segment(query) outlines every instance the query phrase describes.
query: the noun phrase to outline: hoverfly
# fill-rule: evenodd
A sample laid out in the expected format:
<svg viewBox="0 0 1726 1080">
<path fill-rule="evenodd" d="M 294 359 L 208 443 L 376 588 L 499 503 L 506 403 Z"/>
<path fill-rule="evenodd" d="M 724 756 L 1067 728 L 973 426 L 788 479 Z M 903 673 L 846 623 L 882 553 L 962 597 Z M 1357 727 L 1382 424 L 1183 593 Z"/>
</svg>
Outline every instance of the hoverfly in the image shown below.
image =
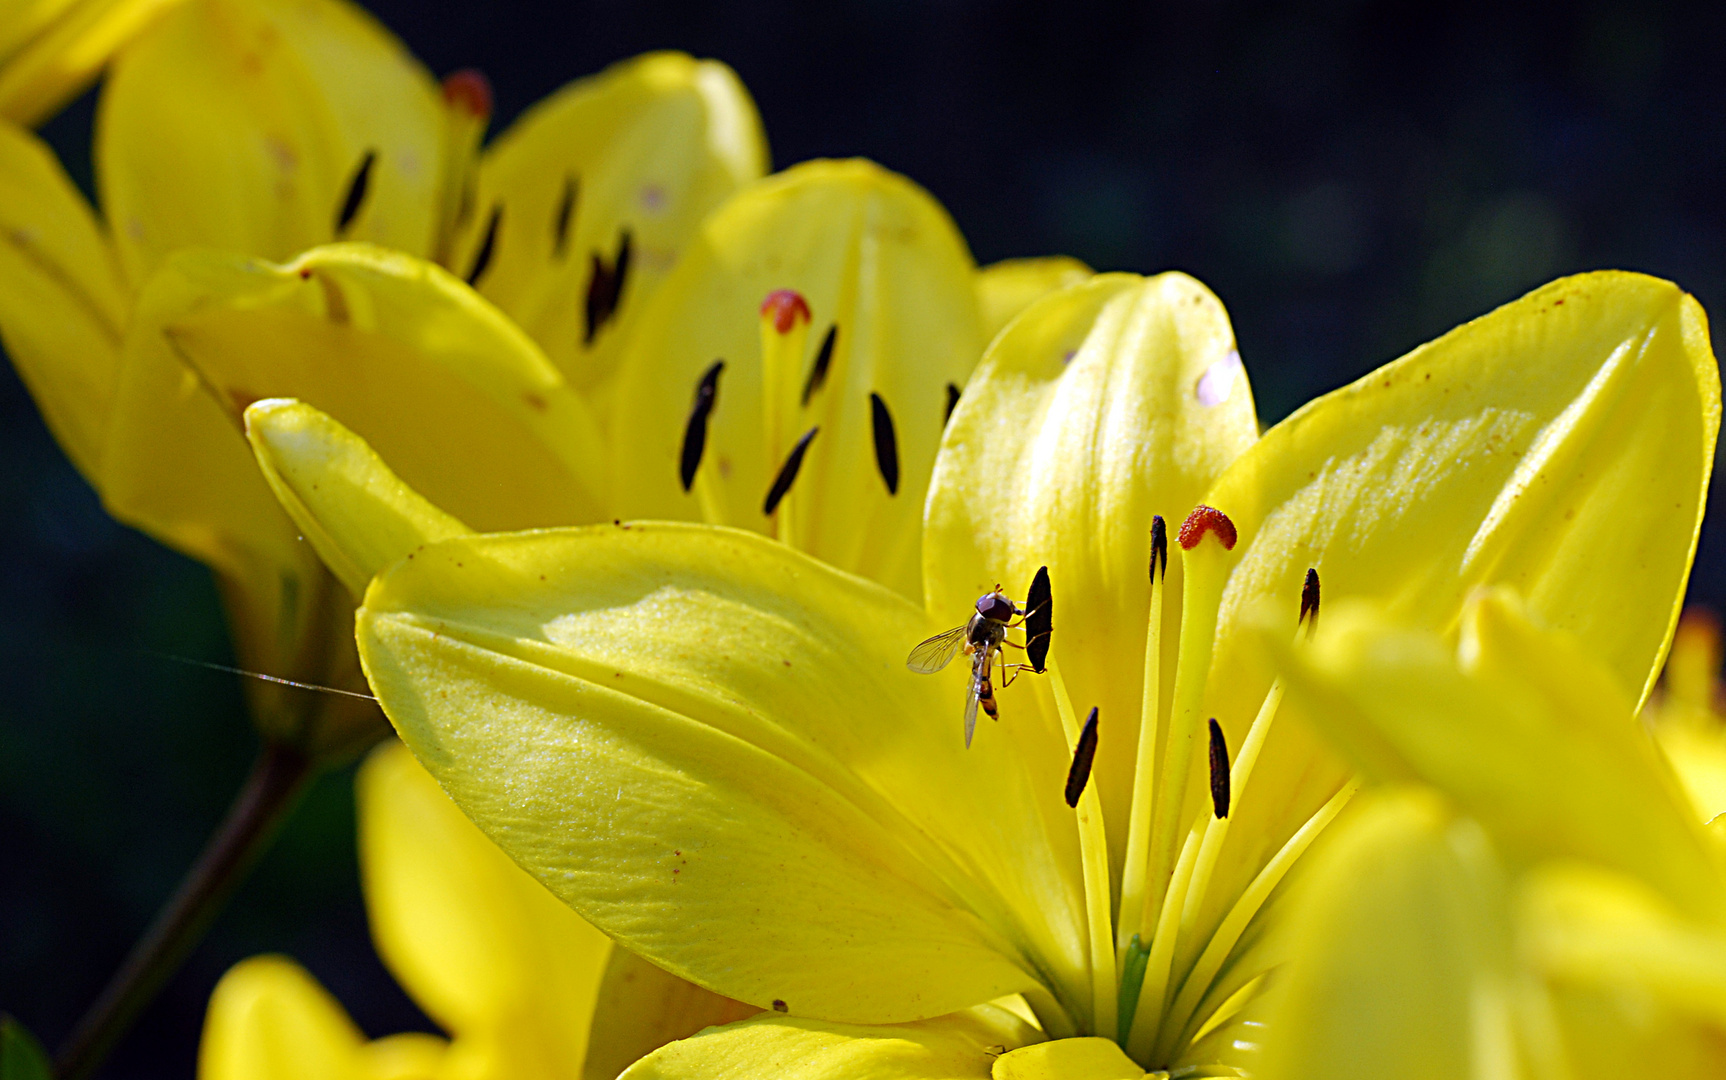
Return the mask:
<svg viewBox="0 0 1726 1080">
<path fill-rule="evenodd" d="M 905 666 L 914 673 L 929 674 L 943 670 L 961 650 L 972 657 L 972 676 L 968 686 L 964 716 L 965 745 L 970 747 L 979 706 L 993 719 L 998 719 L 992 672 L 1004 645 L 1026 650 L 1029 663 L 1000 663 L 1006 686 L 1022 671 L 1043 672 L 1051 630 L 1051 599 L 1046 566 L 1037 572 L 1023 608 L 1003 594 L 999 585 L 976 601 L 974 615 L 964 624 L 924 640 L 910 652 Z M 1022 627 L 1027 631 L 1026 644 L 1020 645 L 1007 639 L 1007 630 Z"/>
</svg>

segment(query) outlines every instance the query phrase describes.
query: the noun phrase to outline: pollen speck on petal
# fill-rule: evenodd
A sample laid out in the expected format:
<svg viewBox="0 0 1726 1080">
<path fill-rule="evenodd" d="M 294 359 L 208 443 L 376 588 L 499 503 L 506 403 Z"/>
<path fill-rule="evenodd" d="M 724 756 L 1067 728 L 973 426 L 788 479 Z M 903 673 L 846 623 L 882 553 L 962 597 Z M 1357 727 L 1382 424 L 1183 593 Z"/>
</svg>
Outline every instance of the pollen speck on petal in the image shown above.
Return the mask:
<svg viewBox="0 0 1726 1080">
<path fill-rule="evenodd" d="M 1195 395 L 1201 406 L 1212 407 L 1225 403 L 1233 393 L 1242 364 L 1238 350 L 1230 350 L 1226 356 L 1214 362 L 1203 372 L 1195 386 Z"/>
</svg>

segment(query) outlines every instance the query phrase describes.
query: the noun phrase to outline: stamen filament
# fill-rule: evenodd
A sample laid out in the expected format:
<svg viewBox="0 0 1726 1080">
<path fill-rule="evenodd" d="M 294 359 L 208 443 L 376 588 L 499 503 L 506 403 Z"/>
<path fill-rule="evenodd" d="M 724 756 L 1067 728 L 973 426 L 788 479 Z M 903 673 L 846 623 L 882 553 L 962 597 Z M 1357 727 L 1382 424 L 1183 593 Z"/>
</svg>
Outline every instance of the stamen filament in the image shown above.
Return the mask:
<svg viewBox="0 0 1726 1080">
<path fill-rule="evenodd" d="M 1152 524 L 1151 591 L 1146 640 L 1140 724 L 1123 875 L 1117 942 L 1121 978 L 1125 984 L 1127 949 L 1132 939 L 1142 934 L 1141 915 L 1144 906 L 1145 878 L 1152 813 L 1157 749 L 1162 740 L 1162 720 L 1160 712 L 1161 633 L 1167 553 L 1166 529 L 1162 517 L 1155 516 Z"/>
<path fill-rule="evenodd" d="M 1070 1015 L 1048 988 L 1039 984 L 1020 992 L 1049 1039 L 1054 1040 L 1078 1036 L 1078 1029 Z"/>
<path fill-rule="evenodd" d="M 720 527 L 727 524 L 723 500 L 717 488 L 717 481 L 714 475 L 715 465 L 709 461 L 703 461 L 697 468 L 692 487 L 697 498 L 704 523 Z"/>
<path fill-rule="evenodd" d="M 1105 1035 L 1116 1030 L 1117 993 L 1115 952 L 1112 937 L 1108 851 L 1097 785 L 1089 784 L 1079 797 L 1076 816 L 1080 844 L 1089 939 L 1092 992 L 1092 1033 Z M 1056 660 L 1051 655 L 1047 665 L 1057 709 L 1061 719 L 1070 754 L 1077 751 L 1082 730 Z"/>
<path fill-rule="evenodd" d="M 1196 827 L 1187 834 L 1156 921 L 1151 951 L 1133 1020 L 1129 1030 L 1127 1053 L 1137 1061 L 1145 1061 L 1157 1034 L 1170 979 L 1177 925 L 1192 867 L 1199 848 L 1200 832 Z"/>
<path fill-rule="evenodd" d="M 1231 818 L 1211 818 L 1205 825 L 1203 838 L 1180 924 L 1183 940 L 1191 940 L 1215 866 L 1229 831 Z M 1279 677 L 1265 699 L 1236 758 L 1230 777 L 1231 803 L 1238 807 L 1255 762 L 1284 694 L 1283 682 Z"/>
<path fill-rule="evenodd" d="M 1130 939 L 1126 948 L 1121 954 L 1120 969 L 1119 1008 L 1116 1041 L 1124 1047 L 1130 1034 L 1130 1022 L 1135 1012 L 1142 989 L 1143 980 L 1149 956 L 1149 947 L 1142 942 L 1139 935 L 1135 933 Z"/>
<path fill-rule="evenodd" d="M 1186 1044 L 1204 1023 L 1203 1000 L 1216 995 L 1212 982 L 1268 897 L 1304 853 L 1347 804 L 1358 789 L 1358 783 L 1350 781 L 1334 795 L 1295 832 L 1257 874 L 1222 921 L 1180 989 L 1166 1015 L 1171 1022 L 1155 1052 L 1172 1055 L 1175 1049 Z M 1240 988 L 1224 987 L 1224 1002 Z"/>
</svg>

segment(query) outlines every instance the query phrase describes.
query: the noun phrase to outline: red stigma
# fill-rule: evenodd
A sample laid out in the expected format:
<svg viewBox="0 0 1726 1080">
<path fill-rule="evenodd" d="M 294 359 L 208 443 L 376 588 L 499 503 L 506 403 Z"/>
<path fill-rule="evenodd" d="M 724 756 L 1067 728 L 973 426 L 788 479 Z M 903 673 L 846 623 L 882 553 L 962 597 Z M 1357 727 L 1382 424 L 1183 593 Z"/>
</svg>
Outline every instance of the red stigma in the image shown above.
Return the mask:
<svg viewBox="0 0 1726 1080">
<path fill-rule="evenodd" d="M 478 69 L 463 69 L 449 75 L 443 80 L 442 87 L 446 103 L 460 107 L 476 118 L 489 118 L 493 105 L 492 89 L 486 77 Z"/>
<path fill-rule="evenodd" d="M 1233 522 L 1222 512 L 1212 507 L 1201 505 L 1193 510 L 1180 527 L 1178 541 L 1183 550 L 1191 550 L 1201 541 L 1207 532 L 1213 532 L 1225 550 L 1232 550 L 1237 540 L 1237 533 Z"/>
<path fill-rule="evenodd" d="M 782 289 L 769 293 L 762 303 L 760 313 L 763 318 L 773 316 L 775 328 L 781 334 L 790 332 L 799 316 L 806 325 L 812 318 L 809 306 L 802 295 L 794 290 Z"/>
</svg>

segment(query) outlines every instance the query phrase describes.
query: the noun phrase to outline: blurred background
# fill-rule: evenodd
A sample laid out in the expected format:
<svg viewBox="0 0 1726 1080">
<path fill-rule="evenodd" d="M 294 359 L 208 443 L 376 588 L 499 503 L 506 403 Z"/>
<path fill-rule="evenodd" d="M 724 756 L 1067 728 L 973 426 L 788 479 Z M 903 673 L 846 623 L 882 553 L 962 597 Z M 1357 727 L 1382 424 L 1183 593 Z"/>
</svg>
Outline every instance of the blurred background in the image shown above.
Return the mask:
<svg viewBox="0 0 1726 1080">
<path fill-rule="evenodd" d="M 1726 5 L 1588 2 L 1519 13 L 1501 4 L 1309 4 L 1298 14 L 1268 6 L 1190 0 L 1182 5 L 992 4 L 960 0 L 735 0 L 723 5 L 645 1 L 374 0 L 368 5 L 437 74 L 479 66 L 497 91 L 493 132 L 559 84 L 644 49 L 672 47 L 731 63 L 758 100 L 778 168 L 814 156 L 866 155 L 915 178 L 949 207 L 980 261 L 1061 252 L 1103 269 L 1184 269 L 1208 283 L 1229 307 L 1265 422 L 1553 276 L 1600 267 L 1634 268 L 1677 280 L 1719 318 L 1726 307 L 1726 86 L 1720 61 Z M 227 661 L 226 631 L 206 572 L 110 521 L 48 435 L 9 366 L 0 371 L 0 589 L 0 979 L 0 1005 L 56 1045 L 200 849 L 255 750 L 232 677 L 167 661 L 159 653 Z M 227 965 L 257 951 L 287 951 L 309 966 L 371 1035 L 430 1028 L 373 956 L 358 895 L 350 769 L 324 778 L 197 953 L 110 1061 L 107 1077 L 189 1076 L 206 996 Z M 48 125 L 47 135 L 88 191 L 90 96 Z M 1699 603 L 1726 604 L 1726 528 L 1706 526 L 1690 595 Z"/>
</svg>

